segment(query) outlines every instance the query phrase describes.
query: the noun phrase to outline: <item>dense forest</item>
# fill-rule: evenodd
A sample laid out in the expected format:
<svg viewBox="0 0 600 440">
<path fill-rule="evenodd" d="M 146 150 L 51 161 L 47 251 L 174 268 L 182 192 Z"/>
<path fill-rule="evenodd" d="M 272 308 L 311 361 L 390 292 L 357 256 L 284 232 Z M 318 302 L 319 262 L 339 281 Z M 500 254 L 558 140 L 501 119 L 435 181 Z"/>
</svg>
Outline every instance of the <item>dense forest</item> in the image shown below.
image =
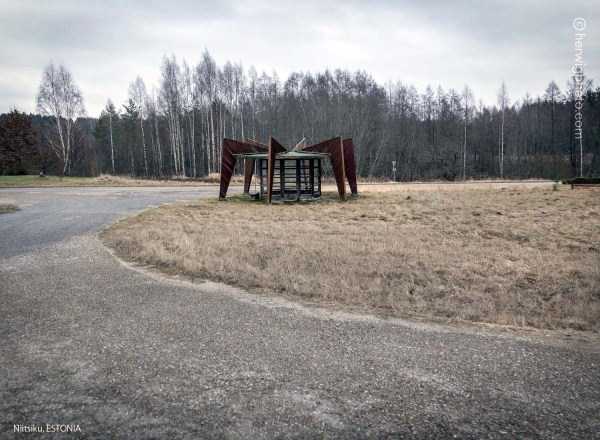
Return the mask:
<svg viewBox="0 0 600 440">
<path fill-rule="evenodd" d="M 28 115 L 15 111 L 0 116 L 0 174 L 39 173 L 82 175 L 115 174 L 152 178 L 163 177 L 194 178 L 219 171 L 220 145 L 223 137 L 253 139 L 264 142 L 272 135 L 284 144 L 293 145 L 303 138 L 309 143 L 340 135 L 354 138 L 359 176 L 393 178 L 398 180 L 484 178 L 559 178 L 600 174 L 600 88 L 594 88 L 591 80 L 584 78 L 581 145 L 574 127 L 577 115 L 575 78 L 568 78 L 563 90 L 552 80 L 541 97 L 525 96 L 511 102 L 506 84 L 498 84 L 498 105 L 486 106 L 476 99 L 468 86 L 461 90 L 428 87 L 420 92 L 410 85 L 402 83 L 378 84 L 368 73 L 339 70 L 316 73 L 293 73 L 281 81 L 276 73 L 259 75 L 252 67 L 246 73 L 241 65 L 228 62 L 219 67 L 206 50 L 197 65 L 191 66 L 171 56 L 162 59 L 160 84 L 148 88 L 140 76 L 132 81 L 127 102 L 115 104 L 109 99 L 98 118 L 85 117 L 83 97 L 70 73 L 62 66 L 49 65 L 44 72 L 38 95 L 38 115 Z"/>
</svg>

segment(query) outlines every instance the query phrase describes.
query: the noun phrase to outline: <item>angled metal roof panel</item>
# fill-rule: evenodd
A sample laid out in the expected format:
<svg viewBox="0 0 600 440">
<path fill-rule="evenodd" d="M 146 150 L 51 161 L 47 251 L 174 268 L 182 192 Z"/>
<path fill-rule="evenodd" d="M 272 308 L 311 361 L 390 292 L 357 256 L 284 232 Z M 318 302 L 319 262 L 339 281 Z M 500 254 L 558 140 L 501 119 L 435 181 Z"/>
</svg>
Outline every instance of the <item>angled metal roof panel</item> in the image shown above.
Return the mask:
<svg viewBox="0 0 600 440">
<path fill-rule="evenodd" d="M 330 156 L 326 153 L 312 152 L 290 151 L 285 152 L 276 154 L 276 159 L 312 159 L 317 158 L 321 159 Z M 267 153 L 242 153 L 238 154 L 235 154 L 236 157 L 258 159 L 267 159 Z"/>
</svg>

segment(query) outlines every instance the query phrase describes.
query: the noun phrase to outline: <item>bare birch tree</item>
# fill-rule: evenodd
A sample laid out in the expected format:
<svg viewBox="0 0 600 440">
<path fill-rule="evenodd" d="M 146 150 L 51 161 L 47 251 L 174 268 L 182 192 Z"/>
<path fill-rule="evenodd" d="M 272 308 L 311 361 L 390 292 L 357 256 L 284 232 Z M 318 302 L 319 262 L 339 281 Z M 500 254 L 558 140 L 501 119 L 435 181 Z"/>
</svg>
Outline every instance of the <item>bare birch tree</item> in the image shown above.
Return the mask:
<svg viewBox="0 0 600 440">
<path fill-rule="evenodd" d="M 108 99 L 105 110 L 108 116 L 109 122 L 109 135 L 111 151 L 111 159 L 112 175 L 115 175 L 115 150 L 113 132 L 113 117 L 116 113 L 115 107 L 112 101 Z"/>
<path fill-rule="evenodd" d="M 154 140 L 153 145 L 155 153 L 153 154 L 155 161 L 156 176 L 159 177 L 163 175 L 164 171 L 161 142 L 160 141 L 159 121 L 158 110 L 158 106 L 155 87 L 152 87 L 152 96 L 149 96 L 146 103 L 146 107 L 150 118 L 153 122 L 152 128 L 154 131 Z"/>
<path fill-rule="evenodd" d="M 233 71 L 234 93 L 234 99 L 235 111 L 238 113 L 240 122 L 241 136 L 242 140 L 245 136 L 244 127 L 244 121 L 243 106 L 245 95 L 246 86 L 244 72 L 243 68 L 241 64 L 236 64 Z"/>
<path fill-rule="evenodd" d="M 252 65 L 249 70 L 249 77 L 248 96 L 250 107 L 252 126 L 252 138 L 257 138 L 256 121 L 256 110 L 257 88 L 257 79 L 258 75 L 254 67 Z"/>
<path fill-rule="evenodd" d="M 148 177 L 148 157 L 144 129 L 144 120 L 146 116 L 146 111 L 147 93 L 145 84 L 142 78 L 139 76 L 129 85 L 129 96 L 133 101 L 137 108 L 141 134 L 142 148 L 143 155 L 145 176 Z"/>
<path fill-rule="evenodd" d="M 504 178 L 504 135 L 505 117 L 505 113 L 506 109 L 509 104 L 509 98 L 506 85 L 504 81 L 503 81 L 499 90 L 498 95 L 498 103 L 501 115 L 500 133 L 499 148 L 499 166 L 500 178 Z"/>
<path fill-rule="evenodd" d="M 81 91 L 75 83 L 71 73 L 62 65 L 56 66 L 51 62 L 44 70 L 37 97 L 37 109 L 43 115 L 50 116 L 55 119 L 58 138 L 58 143 L 51 141 L 51 147 L 62 163 L 62 175 L 68 174 L 70 169 L 70 162 L 72 146 L 72 131 L 76 118 L 85 114 L 85 110 Z"/>
<path fill-rule="evenodd" d="M 462 174 L 463 180 L 466 180 L 466 172 L 467 150 L 467 128 L 471 117 L 474 98 L 473 94 L 470 88 L 466 84 L 462 94 L 463 116 L 464 121 L 463 154 L 463 159 Z"/>
<path fill-rule="evenodd" d="M 161 92 L 160 96 L 161 106 L 167 118 L 169 130 L 171 149 L 174 171 L 176 175 L 185 176 L 185 169 L 181 165 L 184 161 L 182 155 L 183 151 L 182 144 L 180 119 L 181 113 L 180 83 L 181 79 L 180 69 L 174 56 L 170 58 L 166 57 L 163 59 L 162 72 Z"/>
<path fill-rule="evenodd" d="M 182 76 L 182 91 L 181 96 L 182 104 L 182 108 L 184 115 L 184 119 L 187 119 L 189 132 L 189 146 L 188 150 L 190 155 L 192 176 L 196 178 L 196 164 L 195 141 L 195 118 L 196 96 L 195 83 L 192 77 L 191 71 L 186 61 L 183 61 Z"/>
<path fill-rule="evenodd" d="M 219 135 L 215 134 L 214 107 L 214 102 L 216 97 L 217 87 L 217 67 L 215 61 L 206 49 L 202 55 L 202 59 L 197 68 L 197 75 L 201 93 L 205 96 L 207 108 L 207 114 L 206 112 L 209 139 L 208 152 L 208 173 L 216 171 L 217 158 L 216 143 L 216 139 Z"/>
</svg>

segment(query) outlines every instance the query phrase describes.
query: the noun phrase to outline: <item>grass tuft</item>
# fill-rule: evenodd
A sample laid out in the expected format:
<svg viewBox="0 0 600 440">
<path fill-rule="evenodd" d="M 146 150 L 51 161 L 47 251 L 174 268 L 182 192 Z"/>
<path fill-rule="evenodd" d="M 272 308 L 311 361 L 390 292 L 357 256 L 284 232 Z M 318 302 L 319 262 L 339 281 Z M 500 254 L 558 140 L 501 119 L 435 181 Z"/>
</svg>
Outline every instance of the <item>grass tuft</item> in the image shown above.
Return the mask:
<svg viewBox="0 0 600 440">
<path fill-rule="evenodd" d="M 18 206 L 17 206 L 13 204 L 0 204 L 0 214 L 12 213 L 17 211 L 19 210 Z"/>
</svg>

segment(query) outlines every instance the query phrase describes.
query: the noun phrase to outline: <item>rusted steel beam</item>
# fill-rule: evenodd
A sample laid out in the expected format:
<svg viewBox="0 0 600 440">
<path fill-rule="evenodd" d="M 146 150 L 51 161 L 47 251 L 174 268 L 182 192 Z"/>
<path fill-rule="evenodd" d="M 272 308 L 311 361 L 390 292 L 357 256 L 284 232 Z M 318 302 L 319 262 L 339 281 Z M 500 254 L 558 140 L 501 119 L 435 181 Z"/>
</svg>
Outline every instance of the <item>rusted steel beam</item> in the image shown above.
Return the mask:
<svg viewBox="0 0 600 440">
<path fill-rule="evenodd" d="M 242 142 L 230 139 L 224 138 L 222 146 L 221 169 L 220 182 L 219 199 L 225 199 L 226 195 L 233 173 L 236 162 L 235 154 L 263 152 L 267 151 L 263 146 L 247 142 Z"/>
<path fill-rule="evenodd" d="M 346 167 L 344 163 L 344 149 L 342 139 L 341 137 L 336 137 L 326 141 L 303 148 L 303 151 L 308 151 L 325 153 L 329 154 L 336 183 L 340 199 L 345 200 L 345 171 Z"/>
<path fill-rule="evenodd" d="M 249 192 L 253 174 L 254 170 L 255 160 L 250 158 L 245 158 L 244 162 L 244 193 L 248 194 Z"/>
<path fill-rule="evenodd" d="M 269 146 L 266 144 L 264 144 L 254 139 L 244 139 L 244 141 L 243 142 L 251 144 L 261 148 L 265 151 L 267 151 Z"/>
<path fill-rule="evenodd" d="M 285 152 L 286 150 L 279 142 L 272 137 L 270 137 L 268 152 L 268 164 L 267 166 L 268 170 L 267 191 L 267 195 L 268 203 L 271 203 L 272 199 L 273 188 L 274 174 L 275 158 L 278 153 Z M 283 184 L 283 182 L 280 183 Z"/>
<path fill-rule="evenodd" d="M 357 184 L 356 167 L 354 151 L 354 146 L 351 138 L 343 139 L 343 147 L 345 170 L 346 177 L 350 187 L 352 195 L 357 195 Z"/>
</svg>

